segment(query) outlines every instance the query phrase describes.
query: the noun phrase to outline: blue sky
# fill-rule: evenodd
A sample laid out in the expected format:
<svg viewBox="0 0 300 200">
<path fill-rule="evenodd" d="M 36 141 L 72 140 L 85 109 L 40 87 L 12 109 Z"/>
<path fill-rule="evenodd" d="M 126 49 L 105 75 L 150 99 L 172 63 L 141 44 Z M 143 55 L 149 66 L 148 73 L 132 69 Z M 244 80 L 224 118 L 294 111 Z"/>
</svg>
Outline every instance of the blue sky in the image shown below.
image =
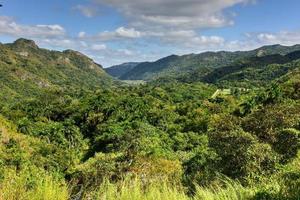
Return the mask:
<svg viewBox="0 0 300 200">
<path fill-rule="evenodd" d="M 116 64 L 132 61 L 152 61 L 171 54 L 178 54 L 197 53 L 205 51 L 230 50 L 231 51 L 252 49 L 264 45 L 276 44 L 289 45 L 300 43 L 300 0 L 294 0 L 162 0 L 41 0 L 0 0 L 3 5 L 0 9 L 0 42 L 5 43 L 11 42 L 18 38 L 22 37 L 35 40 L 40 47 L 59 50 L 70 49 L 81 51 L 106 67 Z"/>
</svg>

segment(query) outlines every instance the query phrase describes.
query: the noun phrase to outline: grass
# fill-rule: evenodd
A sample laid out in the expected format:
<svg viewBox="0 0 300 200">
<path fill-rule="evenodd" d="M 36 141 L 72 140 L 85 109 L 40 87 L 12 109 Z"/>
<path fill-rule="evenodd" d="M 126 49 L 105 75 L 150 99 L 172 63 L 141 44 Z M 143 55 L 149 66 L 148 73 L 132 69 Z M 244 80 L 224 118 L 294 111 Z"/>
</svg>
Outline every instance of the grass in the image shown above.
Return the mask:
<svg viewBox="0 0 300 200">
<path fill-rule="evenodd" d="M 165 181 L 153 181 L 145 183 L 144 179 L 128 179 L 117 183 L 113 183 L 107 180 L 95 189 L 87 188 L 82 191 L 78 197 L 83 200 L 238 200 L 281 199 L 300 199 L 298 185 L 298 181 L 295 182 L 294 187 L 286 186 L 281 184 L 276 180 L 271 180 L 267 185 L 257 185 L 254 187 L 243 187 L 240 183 L 227 179 L 220 182 L 209 187 L 202 187 L 196 186 L 195 192 L 193 196 L 188 196 L 186 192 L 186 188 L 179 184 L 175 185 Z M 12 169 L 6 169 L 2 171 L 0 181 L 0 200 L 67 200 L 72 199 L 71 190 L 63 179 L 59 175 L 53 174 L 34 168 L 28 168 L 18 172 Z"/>
<path fill-rule="evenodd" d="M 54 177 L 50 175 L 45 172 L 35 169 L 23 170 L 17 173 L 16 170 L 10 169 L 6 169 L 3 171 L 3 175 L 0 185 L 0 200 L 65 200 L 69 199 L 69 194 L 68 189 L 65 183 L 59 179 Z"/>
<path fill-rule="evenodd" d="M 197 187 L 196 192 L 194 197 L 190 197 L 185 193 L 185 189 L 181 186 L 175 186 L 163 181 L 161 182 L 155 182 L 145 185 L 140 179 L 129 180 L 118 183 L 113 183 L 106 181 L 94 191 L 90 191 L 83 195 L 83 199 L 88 200 L 203 200 L 231 200 L 248 199 L 256 193 L 239 185 L 241 184 L 230 182 L 226 183 L 226 187 L 207 188 Z M 59 179 L 38 170 L 28 171 L 22 171 L 18 173 L 14 170 L 5 170 L 5 174 L 0 185 L 0 200 L 66 200 L 70 199 L 70 196 L 67 185 Z"/>
<path fill-rule="evenodd" d="M 137 180 L 130 181 L 125 181 L 121 183 L 117 184 L 113 184 L 106 180 L 99 188 L 99 189 L 85 196 L 85 199 L 106 200 L 163 200 L 172 200 L 176 199 L 181 200 L 190 199 L 186 195 L 183 190 L 175 187 L 171 187 L 166 183 L 152 183 L 145 187 L 141 180 Z"/>
<path fill-rule="evenodd" d="M 156 182 L 152 183 L 147 186 L 140 180 L 136 180 L 130 181 L 125 181 L 120 184 L 113 184 L 107 181 L 101 185 L 99 189 L 86 195 L 85 195 L 84 199 L 107 200 L 233 200 L 250 199 L 254 197 L 256 191 L 254 189 L 250 189 L 244 188 L 241 184 L 231 181 L 227 181 L 224 183 L 224 187 L 217 186 L 208 188 L 200 187 L 196 187 L 196 191 L 193 197 L 187 195 L 185 189 L 181 186 L 175 186 L 165 182 Z"/>
</svg>

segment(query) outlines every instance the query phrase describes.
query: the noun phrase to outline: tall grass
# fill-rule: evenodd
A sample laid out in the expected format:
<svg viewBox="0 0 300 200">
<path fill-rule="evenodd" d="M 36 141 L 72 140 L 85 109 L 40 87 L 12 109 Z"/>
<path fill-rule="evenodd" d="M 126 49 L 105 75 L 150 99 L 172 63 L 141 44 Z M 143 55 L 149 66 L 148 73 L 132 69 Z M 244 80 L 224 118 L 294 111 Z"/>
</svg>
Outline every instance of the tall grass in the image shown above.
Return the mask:
<svg viewBox="0 0 300 200">
<path fill-rule="evenodd" d="M 227 181 L 224 183 L 224 187 L 219 186 L 207 188 L 200 187 L 196 187 L 196 191 L 193 197 L 186 195 L 184 187 L 179 186 L 175 186 L 170 184 L 166 182 L 155 182 L 145 186 L 141 180 L 136 179 L 132 181 L 125 181 L 120 184 L 113 184 L 107 181 L 102 184 L 97 191 L 91 193 L 86 195 L 84 199 L 107 200 L 234 200 L 249 199 L 253 198 L 255 194 L 255 190 L 245 188 L 238 183 Z"/>
<path fill-rule="evenodd" d="M 0 182 L 0 200 L 68 200 L 68 196 L 69 196 L 67 187 L 64 182 L 58 179 L 51 176 L 45 172 L 34 169 L 27 170 L 23 170 L 17 173 L 16 170 L 11 169 L 7 169 L 3 171 L 3 176 Z"/>
<path fill-rule="evenodd" d="M 256 190 L 255 188 L 247 188 L 243 187 L 240 183 L 229 180 L 223 180 L 224 183 L 222 187 L 218 185 L 213 186 L 205 188 L 206 187 L 201 187 L 197 186 L 196 189 L 196 193 L 194 197 L 195 200 L 244 200 L 251 199 L 255 196 Z"/>
<path fill-rule="evenodd" d="M 183 189 L 178 187 L 172 186 L 165 182 L 158 183 L 158 182 L 153 183 L 149 183 L 146 185 L 139 179 L 135 179 L 133 180 L 127 180 L 120 183 L 114 184 L 108 181 L 106 181 L 95 191 L 87 195 L 85 195 L 85 199 L 106 200 L 163 200 L 186 200 L 190 199 L 185 193 Z"/>
<path fill-rule="evenodd" d="M 296 181 L 289 184 L 285 181 L 286 186 L 275 180 L 270 182 L 266 185 L 257 185 L 254 187 L 243 187 L 240 183 L 226 179 L 222 182 L 209 187 L 196 187 L 195 192 L 193 196 L 188 196 L 185 188 L 178 184 L 172 184 L 166 181 L 153 181 L 145 183 L 142 179 L 129 179 L 115 183 L 106 180 L 94 190 L 87 188 L 77 195 L 78 199 L 87 200 L 231 200 L 280 199 L 300 199 L 299 190 L 299 182 L 298 175 L 289 174 L 294 176 Z M 67 200 L 72 199 L 66 182 L 54 174 L 51 175 L 44 171 L 35 169 L 29 169 L 16 172 L 16 170 L 6 169 L 0 179 L 0 200 Z"/>
</svg>

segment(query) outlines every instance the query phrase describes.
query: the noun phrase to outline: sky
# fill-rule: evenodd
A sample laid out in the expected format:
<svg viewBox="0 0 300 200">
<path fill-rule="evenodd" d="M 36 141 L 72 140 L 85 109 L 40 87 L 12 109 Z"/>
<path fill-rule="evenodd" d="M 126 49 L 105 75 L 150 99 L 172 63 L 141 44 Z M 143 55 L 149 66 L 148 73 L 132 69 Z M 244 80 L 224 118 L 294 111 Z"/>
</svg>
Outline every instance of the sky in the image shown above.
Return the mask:
<svg viewBox="0 0 300 200">
<path fill-rule="evenodd" d="M 73 49 L 84 53 L 105 67 L 127 62 L 153 61 L 172 54 L 178 55 L 208 51 L 218 51 L 223 50 L 232 51 L 253 49 L 265 45 L 279 44 L 286 45 L 300 44 L 300 0 L 294 0 L 157 0 L 0 0 L 3 7 L 0 7 L 0 43 L 9 43 L 21 37 L 34 40 L 40 47 L 57 50 Z"/>
</svg>

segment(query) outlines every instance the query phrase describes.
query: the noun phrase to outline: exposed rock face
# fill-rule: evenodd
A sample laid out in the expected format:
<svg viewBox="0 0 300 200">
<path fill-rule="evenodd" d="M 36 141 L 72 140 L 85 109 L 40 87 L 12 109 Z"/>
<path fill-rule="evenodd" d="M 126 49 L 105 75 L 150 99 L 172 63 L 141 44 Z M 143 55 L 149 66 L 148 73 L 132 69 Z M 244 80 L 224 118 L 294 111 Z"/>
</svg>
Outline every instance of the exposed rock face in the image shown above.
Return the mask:
<svg viewBox="0 0 300 200">
<path fill-rule="evenodd" d="M 28 57 L 29 53 L 25 51 L 21 51 L 23 52 L 17 52 L 17 54 L 24 57 Z"/>
</svg>

